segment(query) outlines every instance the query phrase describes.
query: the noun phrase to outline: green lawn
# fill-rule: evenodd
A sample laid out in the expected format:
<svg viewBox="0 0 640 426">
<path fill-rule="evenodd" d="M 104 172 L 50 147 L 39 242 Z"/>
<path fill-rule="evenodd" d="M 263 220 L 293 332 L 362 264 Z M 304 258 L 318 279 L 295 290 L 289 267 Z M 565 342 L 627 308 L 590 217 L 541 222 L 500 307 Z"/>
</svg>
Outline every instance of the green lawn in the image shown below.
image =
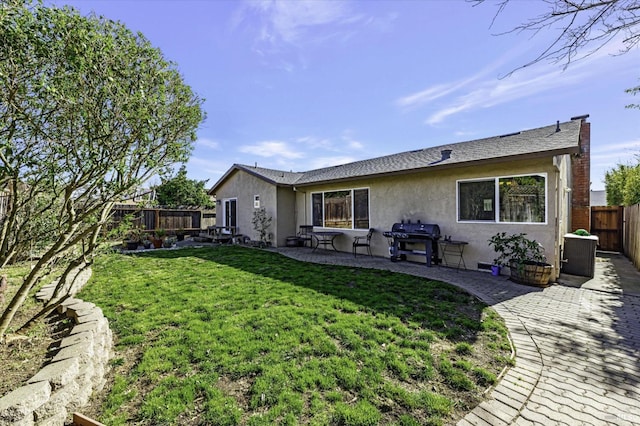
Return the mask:
<svg viewBox="0 0 640 426">
<path fill-rule="evenodd" d="M 397 424 L 406 425 L 450 423 L 473 407 L 502 368 L 508 364 L 509 348 L 506 329 L 496 313 L 474 298 L 450 285 L 392 272 L 302 263 L 268 251 L 233 246 L 153 252 L 132 256 L 113 254 L 97 260 L 92 281 L 78 297 L 102 306 L 116 337 L 115 378 L 101 409 L 100 421 L 109 424 L 155 424 L 268 425 L 272 424 L 353 425 Z"/>
</svg>

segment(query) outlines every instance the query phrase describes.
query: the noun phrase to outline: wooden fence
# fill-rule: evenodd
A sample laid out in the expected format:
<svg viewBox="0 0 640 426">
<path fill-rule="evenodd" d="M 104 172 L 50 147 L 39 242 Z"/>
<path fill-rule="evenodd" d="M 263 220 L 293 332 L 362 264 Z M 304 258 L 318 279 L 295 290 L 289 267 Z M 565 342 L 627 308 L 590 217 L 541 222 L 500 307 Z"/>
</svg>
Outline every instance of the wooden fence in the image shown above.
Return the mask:
<svg viewBox="0 0 640 426">
<path fill-rule="evenodd" d="M 624 253 L 633 263 L 637 269 L 640 269 L 640 203 L 632 206 L 626 206 L 624 209 L 624 219 L 625 223 L 624 230 Z"/>
<path fill-rule="evenodd" d="M 591 206 L 591 226 L 589 232 L 594 235 L 598 236 L 599 240 L 599 249 L 607 251 L 623 252 L 623 229 L 624 207 L 620 206 Z"/>
<path fill-rule="evenodd" d="M 160 229 L 164 229 L 170 233 L 174 233 L 178 230 L 183 230 L 189 233 L 194 234 L 210 226 L 216 225 L 216 217 L 215 210 L 195 209 L 174 209 L 152 208 L 143 208 L 133 205 L 117 205 L 113 210 L 111 225 L 107 228 L 111 229 L 115 227 L 123 220 L 126 215 L 132 215 L 134 226 L 142 227 L 150 232 Z M 8 204 L 10 200 L 10 195 L 0 193 L 0 221 L 6 215 Z"/>
<path fill-rule="evenodd" d="M 209 226 L 215 225 L 215 212 L 211 210 L 189 209 L 141 208 L 137 206 L 118 205 L 113 209 L 112 220 L 112 227 L 116 226 L 129 214 L 132 218 L 133 225 L 137 227 L 142 227 L 145 231 L 152 232 L 158 229 L 163 229 L 170 234 L 175 234 L 176 231 L 182 230 L 190 234 L 197 234 L 200 230 L 205 229 Z"/>
</svg>

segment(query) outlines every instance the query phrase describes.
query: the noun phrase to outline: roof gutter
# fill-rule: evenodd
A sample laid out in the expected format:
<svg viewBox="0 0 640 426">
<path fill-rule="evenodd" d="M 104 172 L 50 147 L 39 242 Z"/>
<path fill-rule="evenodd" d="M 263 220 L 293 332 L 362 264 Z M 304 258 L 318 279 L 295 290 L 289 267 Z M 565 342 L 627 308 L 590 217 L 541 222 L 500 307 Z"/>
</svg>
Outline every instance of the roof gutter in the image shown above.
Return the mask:
<svg viewBox="0 0 640 426">
<path fill-rule="evenodd" d="M 410 174 L 467 167 L 471 165 L 484 165 L 499 164 L 508 162 L 551 157 L 554 158 L 558 155 L 580 153 L 580 148 L 576 145 L 575 147 L 555 150 L 492 158 L 483 160 L 474 160 L 452 163 L 440 163 L 418 168 L 401 170 L 372 174 L 349 177 L 335 179 L 321 180 L 310 182 L 297 182 L 294 186 L 299 187 L 322 185 L 338 182 L 345 182 L 367 180 L 367 179 L 384 177 L 405 175 Z"/>
</svg>

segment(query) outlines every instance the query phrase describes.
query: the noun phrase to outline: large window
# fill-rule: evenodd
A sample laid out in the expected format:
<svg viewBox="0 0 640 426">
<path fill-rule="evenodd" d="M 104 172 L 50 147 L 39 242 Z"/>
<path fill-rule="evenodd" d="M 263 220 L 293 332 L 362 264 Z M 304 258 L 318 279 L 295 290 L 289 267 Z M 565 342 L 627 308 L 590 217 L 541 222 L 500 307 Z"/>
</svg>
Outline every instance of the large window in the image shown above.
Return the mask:
<svg viewBox="0 0 640 426">
<path fill-rule="evenodd" d="M 315 226 L 331 228 L 356 229 L 369 229 L 369 189 L 356 189 L 351 190 L 330 191 L 312 194 L 312 224 Z"/>
<path fill-rule="evenodd" d="M 488 179 L 458 182 L 458 221 L 487 221 L 507 223 L 546 223 L 546 213 L 547 209 L 546 196 L 546 174 L 537 174 L 533 175 L 501 177 Z"/>
<path fill-rule="evenodd" d="M 495 180 L 481 181 L 458 182 L 458 208 L 460 221 L 470 221 L 495 220 Z"/>
</svg>

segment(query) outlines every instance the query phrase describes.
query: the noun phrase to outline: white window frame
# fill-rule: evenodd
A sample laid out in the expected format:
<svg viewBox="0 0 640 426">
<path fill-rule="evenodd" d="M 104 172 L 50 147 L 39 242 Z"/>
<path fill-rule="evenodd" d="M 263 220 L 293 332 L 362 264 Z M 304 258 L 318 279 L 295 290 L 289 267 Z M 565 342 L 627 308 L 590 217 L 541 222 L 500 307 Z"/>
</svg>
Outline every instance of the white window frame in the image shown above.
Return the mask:
<svg viewBox="0 0 640 426">
<path fill-rule="evenodd" d="M 548 187 L 549 181 L 547 172 L 530 172 L 532 173 L 515 174 L 496 176 L 490 176 L 482 178 L 466 179 L 456 180 L 456 223 L 472 223 L 495 224 L 545 225 L 549 224 L 548 223 L 549 206 Z M 500 193 L 499 183 L 500 179 L 519 177 L 525 176 L 539 176 L 544 178 L 544 192 L 545 198 L 544 203 L 544 220 L 541 222 L 513 222 L 500 220 Z M 460 220 L 460 201 L 459 184 L 469 182 L 489 182 L 494 181 L 494 198 L 495 202 L 494 211 L 494 220 Z"/>
<path fill-rule="evenodd" d="M 235 225 L 237 228 L 238 216 L 238 201 L 237 197 L 233 197 L 235 198 L 226 198 L 222 200 L 222 204 L 223 210 L 222 214 L 223 218 L 223 226 L 227 227 L 230 226 L 234 226 L 227 223 L 227 204 L 233 202 L 235 202 L 235 219 L 236 225 Z M 226 233 L 231 233 L 231 229 L 225 229 L 221 232 Z"/>
<path fill-rule="evenodd" d="M 311 192 L 310 202 L 311 206 L 310 210 L 312 215 L 311 220 L 313 224 L 313 196 L 319 193 L 322 197 L 322 223 L 321 227 L 324 229 L 331 229 L 342 230 L 346 229 L 355 230 L 368 230 L 371 226 L 371 191 L 370 187 L 357 187 L 351 188 L 335 189 Z M 351 221 L 352 223 L 351 228 L 345 228 L 325 227 L 325 210 L 324 193 L 341 192 L 342 191 L 349 191 L 351 194 Z M 360 190 L 367 190 L 367 218 L 369 222 L 369 226 L 366 228 L 356 228 L 355 225 L 356 222 L 354 214 L 355 204 L 355 199 L 354 192 Z"/>
</svg>

